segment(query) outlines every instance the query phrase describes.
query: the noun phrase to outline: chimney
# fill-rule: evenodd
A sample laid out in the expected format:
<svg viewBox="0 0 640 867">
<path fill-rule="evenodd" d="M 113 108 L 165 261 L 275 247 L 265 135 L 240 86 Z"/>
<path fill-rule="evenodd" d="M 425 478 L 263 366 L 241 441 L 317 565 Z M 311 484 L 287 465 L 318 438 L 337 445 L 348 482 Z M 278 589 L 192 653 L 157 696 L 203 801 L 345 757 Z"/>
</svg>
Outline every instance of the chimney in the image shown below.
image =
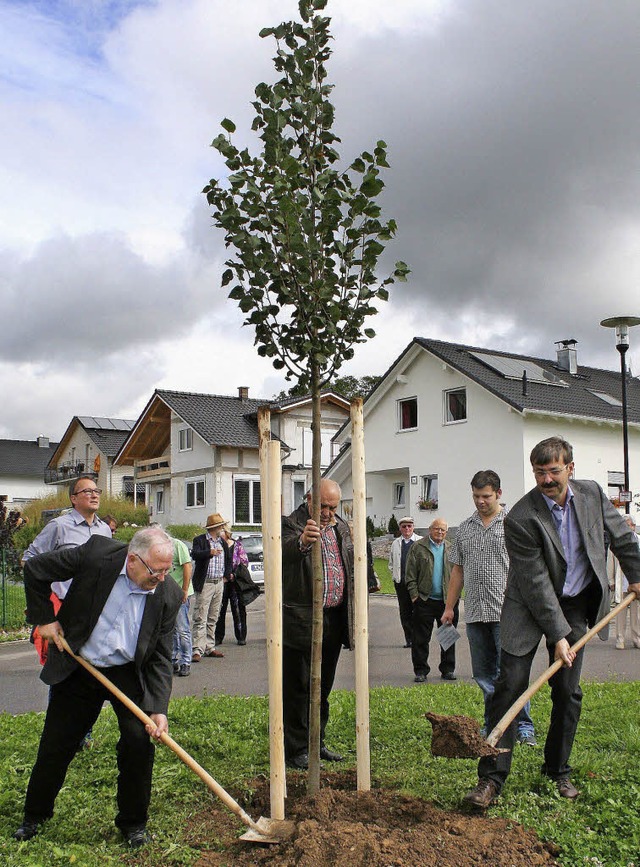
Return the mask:
<svg viewBox="0 0 640 867">
<path fill-rule="evenodd" d="M 37 436 L 37 441 L 38 447 L 43 448 L 49 448 L 50 443 L 49 442 L 49 438 L 42 435 Z"/>
<path fill-rule="evenodd" d="M 249 387 L 245 386 L 239 386 L 238 389 L 238 396 L 241 401 L 245 401 L 248 400 Z"/>
<path fill-rule="evenodd" d="M 573 375 L 577 374 L 577 352 L 576 348 L 577 342 L 575 339 L 564 339 L 566 340 L 556 341 L 557 361 L 557 365 L 559 369 L 566 371 Z"/>
</svg>

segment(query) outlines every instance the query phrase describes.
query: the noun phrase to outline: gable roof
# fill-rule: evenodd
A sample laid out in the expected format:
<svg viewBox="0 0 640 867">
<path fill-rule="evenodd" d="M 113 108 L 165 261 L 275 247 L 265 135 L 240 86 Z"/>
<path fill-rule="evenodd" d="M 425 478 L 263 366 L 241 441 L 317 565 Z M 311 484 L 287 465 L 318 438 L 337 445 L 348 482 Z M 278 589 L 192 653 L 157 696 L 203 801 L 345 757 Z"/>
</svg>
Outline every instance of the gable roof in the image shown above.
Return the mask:
<svg viewBox="0 0 640 867">
<path fill-rule="evenodd" d="M 131 430 L 135 424 L 135 420 L 103 417 L 74 416 L 67 428 L 56 450 L 50 458 L 49 466 L 54 467 L 63 455 L 68 443 L 78 426 L 82 427 L 101 453 L 107 457 L 114 457 L 118 452 L 129 435 Z"/>
<path fill-rule="evenodd" d="M 163 401 L 210 445 L 246 448 L 258 448 L 257 412 L 260 406 L 271 405 L 268 399 L 253 399 L 228 396 L 161 390 L 156 390 L 155 394 Z"/>
<path fill-rule="evenodd" d="M 0 476 L 21 476 L 36 477 L 42 480 L 44 476 L 44 470 L 58 446 L 57 442 L 50 443 L 46 446 L 40 446 L 37 440 L 31 441 L 0 439 Z"/>
<path fill-rule="evenodd" d="M 599 397 L 596 393 L 607 395 L 615 401 L 621 399 L 621 373 L 578 365 L 575 375 L 560 368 L 555 360 L 516 354 L 422 338 L 414 338 L 412 343 L 422 347 L 518 411 L 524 413 L 540 413 L 607 421 L 622 421 L 622 407 Z M 628 423 L 640 424 L 640 381 L 634 377 L 627 378 Z M 525 389 L 523 387 L 522 370 L 529 370 Z M 536 378 L 539 371 L 543 374 Z"/>
</svg>

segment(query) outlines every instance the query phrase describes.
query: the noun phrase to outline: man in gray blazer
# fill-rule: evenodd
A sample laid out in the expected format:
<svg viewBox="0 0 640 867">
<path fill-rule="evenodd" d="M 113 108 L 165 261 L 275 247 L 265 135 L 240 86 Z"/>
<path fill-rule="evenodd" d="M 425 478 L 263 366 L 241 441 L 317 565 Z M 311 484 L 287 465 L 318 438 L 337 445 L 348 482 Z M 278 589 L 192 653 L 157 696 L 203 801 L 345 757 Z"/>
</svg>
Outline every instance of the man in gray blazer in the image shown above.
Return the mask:
<svg viewBox="0 0 640 867">
<path fill-rule="evenodd" d="M 36 836 L 42 823 L 53 815 L 54 803 L 83 734 L 94 724 L 105 699 L 110 700 L 119 722 L 120 738 L 117 748 L 118 774 L 118 812 L 115 821 L 130 847 L 139 847 L 149 840 L 146 830 L 154 753 L 149 737 L 158 738 L 168 730 L 167 712 L 172 683 L 172 647 L 174 624 L 183 596 L 176 582 L 164 580 L 172 565 L 173 544 L 162 528 L 146 528 L 136 533 L 129 546 L 98 535 L 82 546 L 36 555 L 25 564 L 25 585 L 28 621 L 38 625 L 41 636 L 49 641 L 48 655 L 40 678 L 51 687 L 50 699 L 37 757 L 27 789 L 23 823 L 13 836 L 21 842 Z M 63 649 L 60 637 L 65 637 L 72 651 L 91 662 L 150 716 L 154 726 L 146 726 Z M 50 598 L 51 583 L 74 578 L 56 618 Z"/>
<path fill-rule="evenodd" d="M 520 695 L 527 689 L 531 667 L 541 636 L 546 638 L 550 664 L 560 658 L 565 665 L 550 679 L 552 709 L 550 725 L 545 744 L 542 773 L 553 779 L 561 796 L 572 799 L 580 794 L 571 781 L 570 755 L 580 715 L 582 692 L 579 684 L 584 648 L 576 653 L 569 648 L 609 611 L 609 593 L 606 569 L 605 534 L 629 581 L 629 590 L 640 596 L 640 552 L 634 535 L 595 481 L 573 481 L 573 454 L 571 445 L 560 437 L 552 437 L 537 444 L 529 456 L 537 485 L 510 510 L 505 520 L 505 537 L 510 563 L 501 620 L 501 665 L 495 691 L 488 708 L 488 723 L 490 731 Z M 486 809 L 498 796 L 510 770 L 516 727 L 514 721 L 497 745 L 507 750 L 496 758 L 484 758 L 479 761 L 477 786 L 465 795 L 464 802 L 476 808 Z M 600 637 L 608 637 L 604 629 Z"/>
</svg>

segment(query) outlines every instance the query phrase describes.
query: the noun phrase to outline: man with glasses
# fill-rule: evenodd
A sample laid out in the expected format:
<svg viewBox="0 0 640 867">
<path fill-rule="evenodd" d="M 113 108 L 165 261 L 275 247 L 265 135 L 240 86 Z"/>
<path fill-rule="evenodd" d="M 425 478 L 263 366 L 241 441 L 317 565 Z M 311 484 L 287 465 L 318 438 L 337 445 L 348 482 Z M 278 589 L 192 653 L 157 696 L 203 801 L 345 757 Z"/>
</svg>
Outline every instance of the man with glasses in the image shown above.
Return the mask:
<svg viewBox="0 0 640 867">
<path fill-rule="evenodd" d="M 129 847 L 136 848 L 150 841 L 146 829 L 151 791 L 154 748 L 148 737 L 159 739 L 168 729 L 167 712 L 172 683 L 172 655 L 173 628 L 183 596 L 177 583 L 165 579 L 172 566 L 173 544 L 165 532 L 156 527 L 139 530 L 127 546 L 110 538 L 95 537 L 82 546 L 62 549 L 30 558 L 25 565 L 25 586 L 28 622 L 37 624 L 43 638 L 49 640 L 49 653 L 40 678 L 52 688 L 36 761 L 27 788 L 23 822 L 14 835 L 15 840 L 26 841 L 37 835 L 42 824 L 54 814 L 54 804 L 81 737 L 96 721 L 104 700 L 110 700 L 119 724 L 117 800 L 118 810 L 115 821 Z M 146 726 L 63 648 L 60 637 L 64 636 L 73 652 L 86 659 L 150 716 L 153 724 Z M 74 579 L 56 617 L 50 598 L 51 584 Z"/>
<path fill-rule="evenodd" d="M 66 548 L 76 547 L 85 543 L 95 536 L 112 537 L 110 524 L 98 517 L 101 491 L 92 477 L 86 476 L 77 479 L 70 484 L 68 495 L 73 509 L 49 521 L 23 554 L 22 565 L 36 555 Z M 51 600 L 56 614 L 69 588 L 72 578 L 63 582 L 54 581 L 51 586 Z M 32 640 L 40 656 L 41 663 L 45 660 L 48 648 L 36 627 L 32 634 Z M 92 734 L 88 729 L 80 743 L 80 747 L 86 749 L 93 745 Z"/>
<path fill-rule="evenodd" d="M 572 645 L 609 612 L 609 591 L 606 567 L 605 532 L 629 582 L 629 590 L 640 596 L 640 553 L 635 536 L 596 482 L 573 480 L 573 449 L 567 441 L 557 435 L 535 445 L 529 458 L 537 485 L 514 506 L 505 519 L 505 539 L 510 563 L 500 626 L 501 647 L 500 672 L 488 708 L 488 725 L 492 729 L 519 696 L 527 690 L 531 666 L 542 635 L 546 640 L 550 664 L 560 659 L 564 666 L 550 679 L 552 710 L 545 746 L 542 773 L 553 780 L 561 797 L 574 799 L 580 794 L 572 781 L 569 760 L 581 710 L 580 677 L 584 648 L 573 652 Z M 483 810 L 496 800 L 509 773 L 516 732 L 515 720 L 496 746 L 505 750 L 495 758 L 481 758 L 478 769 L 478 785 L 463 797 L 466 804 Z M 606 629 L 598 635 L 607 638 Z"/>
<path fill-rule="evenodd" d="M 283 591 L 283 694 L 285 760 L 289 767 L 301 770 L 308 768 L 308 743 L 313 591 L 312 550 L 317 543 L 321 546 L 323 574 L 323 628 L 320 713 L 321 739 L 320 757 L 327 761 L 342 761 L 342 756 L 325 747 L 324 737 L 329 715 L 329 699 L 342 646 L 353 649 L 353 597 L 354 555 L 352 539 L 347 523 L 336 514 L 341 500 L 340 486 L 332 479 L 322 479 L 320 488 L 321 510 L 319 527 L 311 516 L 311 492 L 307 494 L 306 501 L 288 517 L 282 519 Z"/>
</svg>

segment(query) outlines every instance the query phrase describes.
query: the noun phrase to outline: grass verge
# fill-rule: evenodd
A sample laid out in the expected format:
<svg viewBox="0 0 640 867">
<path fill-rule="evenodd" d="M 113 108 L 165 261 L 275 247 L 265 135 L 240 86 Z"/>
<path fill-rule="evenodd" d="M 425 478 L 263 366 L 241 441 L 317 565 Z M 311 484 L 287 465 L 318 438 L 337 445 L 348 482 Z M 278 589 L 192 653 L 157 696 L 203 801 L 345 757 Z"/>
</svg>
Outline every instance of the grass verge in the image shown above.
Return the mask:
<svg viewBox="0 0 640 867">
<path fill-rule="evenodd" d="M 126 853 L 113 823 L 116 774 L 114 751 L 118 732 L 112 709 L 106 705 L 94 730 L 97 747 L 75 758 L 56 804 L 56 814 L 36 839 L 24 845 L 10 838 L 20 821 L 24 796 L 43 721 L 43 714 L 0 715 L 0 862 L 8 866 L 76 864 L 91 867 L 108 864 L 187 865 L 197 860 L 200 850 L 189 844 L 185 830 L 189 819 L 206 808 L 213 796 L 171 751 L 161 746 L 157 750 L 150 823 L 156 841 L 145 852 L 135 856 Z M 640 748 L 639 701 L 636 683 L 584 684 L 584 710 L 572 759 L 582 797 L 572 804 L 560 798 L 551 782 L 539 776 L 543 749 L 517 746 L 511 775 L 500 802 L 488 814 L 514 819 L 561 846 L 560 862 L 566 867 L 640 867 L 640 830 L 637 820 L 637 805 L 640 798 L 640 768 L 636 759 Z M 430 726 L 424 717 L 426 710 L 481 716 L 480 691 L 472 684 L 433 685 L 411 688 L 378 688 L 371 690 L 371 744 L 373 777 L 385 785 L 428 799 L 445 810 L 458 808 L 461 795 L 476 781 L 475 761 L 439 759 L 430 755 Z M 217 696 L 201 699 L 187 698 L 172 700 L 170 715 L 172 736 L 224 786 L 240 797 L 257 775 L 268 773 L 268 710 L 266 698 Z M 347 755 L 346 765 L 355 766 L 353 693 L 334 692 L 328 738 L 330 746 Z M 547 687 L 533 699 L 533 715 L 540 733 L 547 729 L 550 707 Z M 209 840 L 204 845 L 215 849 L 217 840 Z"/>
</svg>

